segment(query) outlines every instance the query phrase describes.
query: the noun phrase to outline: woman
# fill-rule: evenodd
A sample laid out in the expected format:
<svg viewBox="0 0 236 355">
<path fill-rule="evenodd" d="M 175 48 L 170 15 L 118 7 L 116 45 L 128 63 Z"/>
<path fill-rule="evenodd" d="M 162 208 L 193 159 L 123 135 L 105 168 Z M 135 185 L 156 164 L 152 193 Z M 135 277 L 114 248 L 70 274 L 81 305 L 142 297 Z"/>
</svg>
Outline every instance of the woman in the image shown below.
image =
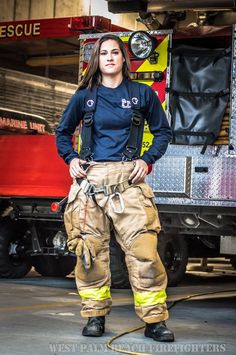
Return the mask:
<svg viewBox="0 0 236 355">
<path fill-rule="evenodd" d="M 111 305 L 109 259 L 109 243 L 111 226 L 126 256 L 126 261 L 134 297 L 135 312 L 146 324 L 145 335 L 159 341 L 174 341 L 174 335 L 166 326 L 165 321 L 168 317 L 165 291 L 167 284 L 166 274 L 157 252 L 157 236 L 160 230 L 160 224 L 157 211 L 153 201 L 153 193 L 150 187 L 143 182 L 148 172 L 148 165 L 152 164 L 164 154 L 171 138 L 171 131 L 156 93 L 146 85 L 131 82 L 130 77 L 128 56 L 123 42 L 116 35 L 108 34 L 97 40 L 85 75 L 63 114 L 61 121 L 56 131 L 58 153 L 69 166 L 70 174 L 74 181 L 69 194 L 64 218 L 68 237 L 68 248 L 78 256 L 75 272 L 78 291 L 82 299 L 81 317 L 87 317 L 88 321 L 82 332 L 83 336 L 101 336 L 105 329 L 105 317 L 110 311 Z M 94 114 L 87 117 L 82 130 L 82 156 L 73 150 L 72 135 L 88 110 L 92 105 L 96 105 Z M 144 116 L 147 121 L 151 132 L 154 136 L 151 147 L 140 157 Z M 138 149 L 132 149 L 133 137 L 131 140 L 131 122 L 135 111 L 136 117 L 142 112 L 140 128 L 136 130 Z M 130 86 L 134 90 L 137 96 L 130 97 Z M 135 110 L 135 103 L 139 105 L 139 110 Z M 85 133 L 89 126 L 91 130 Z"/>
</svg>

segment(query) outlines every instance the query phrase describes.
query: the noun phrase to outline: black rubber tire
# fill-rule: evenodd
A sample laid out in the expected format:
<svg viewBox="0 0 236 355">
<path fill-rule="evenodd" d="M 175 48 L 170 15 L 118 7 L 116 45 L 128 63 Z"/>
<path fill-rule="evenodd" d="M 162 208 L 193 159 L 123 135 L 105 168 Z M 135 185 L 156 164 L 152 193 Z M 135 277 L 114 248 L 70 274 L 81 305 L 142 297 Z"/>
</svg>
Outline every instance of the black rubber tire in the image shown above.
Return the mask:
<svg viewBox="0 0 236 355">
<path fill-rule="evenodd" d="M 168 286 L 175 286 L 179 284 L 185 275 L 186 267 L 188 260 L 188 251 L 187 244 L 185 240 L 184 236 L 179 236 L 169 235 L 161 233 L 158 238 L 158 252 L 166 270 L 167 275 L 168 279 Z"/>
<path fill-rule="evenodd" d="M 230 258 L 230 262 L 233 268 L 236 269 L 236 256 L 234 256 Z"/>
<path fill-rule="evenodd" d="M 111 287 L 115 289 L 123 289 L 130 288 L 130 284 L 129 279 L 128 272 L 125 261 L 125 257 L 124 253 L 121 249 L 114 236 L 112 236 L 110 242 L 110 259 L 111 281 Z"/>
<path fill-rule="evenodd" d="M 9 255 L 9 249 L 11 242 L 19 240 L 20 236 L 19 233 L 20 229 L 18 225 L 9 219 L 5 218 L 0 221 L 0 277 L 5 278 L 21 278 L 25 276 L 30 270 L 32 266 L 31 262 L 29 258 L 14 258 Z"/>
<path fill-rule="evenodd" d="M 76 258 L 71 256 L 65 256 L 57 257 L 49 255 L 44 255 L 46 256 L 37 256 L 33 257 L 33 264 L 36 271 L 43 276 L 56 277 L 64 277 L 68 275 L 74 270 L 76 262 Z"/>
</svg>

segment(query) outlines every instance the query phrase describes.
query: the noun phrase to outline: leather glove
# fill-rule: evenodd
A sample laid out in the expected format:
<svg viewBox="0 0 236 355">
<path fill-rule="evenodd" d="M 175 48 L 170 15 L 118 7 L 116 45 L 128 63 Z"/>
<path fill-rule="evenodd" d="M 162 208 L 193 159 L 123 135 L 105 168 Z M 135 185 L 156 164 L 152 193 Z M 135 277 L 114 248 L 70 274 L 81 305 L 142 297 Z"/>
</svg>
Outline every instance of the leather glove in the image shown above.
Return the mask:
<svg viewBox="0 0 236 355">
<path fill-rule="evenodd" d="M 86 270 L 90 269 L 93 261 L 95 260 L 95 251 L 93 246 L 86 237 L 80 234 L 67 242 L 67 244 L 69 251 L 74 252 L 77 256 L 81 258 L 82 260 L 83 265 Z"/>
</svg>

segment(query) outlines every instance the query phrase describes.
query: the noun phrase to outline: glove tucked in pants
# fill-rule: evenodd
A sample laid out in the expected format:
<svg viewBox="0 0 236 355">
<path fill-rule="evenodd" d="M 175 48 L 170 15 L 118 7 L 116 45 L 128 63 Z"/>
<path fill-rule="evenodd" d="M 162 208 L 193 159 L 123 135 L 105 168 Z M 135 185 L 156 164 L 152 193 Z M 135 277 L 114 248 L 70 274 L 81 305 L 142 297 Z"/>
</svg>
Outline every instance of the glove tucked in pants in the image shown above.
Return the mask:
<svg viewBox="0 0 236 355">
<path fill-rule="evenodd" d="M 76 253 L 76 240 L 81 241 L 77 236 L 82 234 L 83 238 L 93 246 L 93 259 L 90 269 L 84 267 L 83 258 L 78 257 L 75 272 L 77 288 L 82 299 L 82 308 L 81 313 L 82 317 L 103 316 L 110 312 L 111 304 L 110 286 L 111 280 L 109 265 L 109 244 L 111 223 L 118 242 L 125 253 L 126 262 L 134 298 L 135 311 L 140 318 L 147 323 L 159 322 L 168 318 L 165 289 L 167 285 L 167 279 L 164 267 L 157 252 L 157 236 L 160 231 L 160 224 L 157 210 L 153 200 L 154 195 L 150 187 L 144 183 L 132 184 L 119 195 L 113 196 L 107 196 L 102 192 L 96 194 L 94 199 L 90 196 L 86 196 L 80 186 L 75 181 L 70 191 L 64 217 L 69 245 L 73 244 Z M 119 184 L 127 180 L 134 167 L 134 162 L 105 162 L 103 163 L 91 163 L 87 173 L 87 180 L 93 185 L 98 187 L 109 185 Z"/>
</svg>

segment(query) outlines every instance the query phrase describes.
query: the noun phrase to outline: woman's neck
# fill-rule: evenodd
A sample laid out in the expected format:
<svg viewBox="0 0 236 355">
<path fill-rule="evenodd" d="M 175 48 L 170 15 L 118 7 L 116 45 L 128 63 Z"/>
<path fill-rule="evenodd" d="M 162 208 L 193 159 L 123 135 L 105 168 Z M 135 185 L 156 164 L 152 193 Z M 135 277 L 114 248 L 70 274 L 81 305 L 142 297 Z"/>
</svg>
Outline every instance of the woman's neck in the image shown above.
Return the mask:
<svg viewBox="0 0 236 355">
<path fill-rule="evenodd" d="M 123 76 L 119 76 L 115 77 L 111 76 L 103 76 L 102 79 L 102 85 L 106 87 L 115 88 L 119 86 L 123 80 Z"/>
</svg>

